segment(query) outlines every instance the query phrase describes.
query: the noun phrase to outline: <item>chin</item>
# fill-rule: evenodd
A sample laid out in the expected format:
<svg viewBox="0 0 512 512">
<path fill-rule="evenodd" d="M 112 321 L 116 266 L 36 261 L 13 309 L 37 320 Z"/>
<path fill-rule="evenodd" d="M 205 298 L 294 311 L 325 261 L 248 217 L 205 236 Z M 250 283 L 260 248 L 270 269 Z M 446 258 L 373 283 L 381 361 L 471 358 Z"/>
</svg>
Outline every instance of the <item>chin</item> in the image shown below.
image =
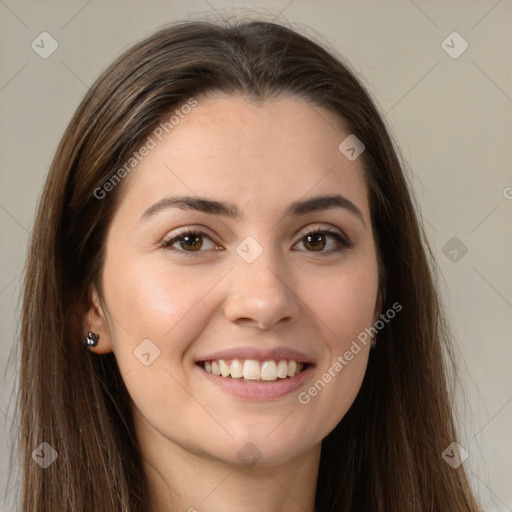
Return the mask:
<svg viewBox="0 0 512 512">
<path fill-rule="evenodd" d="M 274 421 L 272 429 L 263 431 L 261 427 L 244 429 L 244 434 L 235 435 L 226 442 L 225 437 L 213 446 L 211 444 L 206 448 L 209 456 L 231 465 L 252 468 L 266 469 L 293 461 L 320 444 L 321 440 L 308 439 L 304 434 L 304 429 L 298 426 L 292 431 L 288 428 L 284 428 Z"/>
</svg>

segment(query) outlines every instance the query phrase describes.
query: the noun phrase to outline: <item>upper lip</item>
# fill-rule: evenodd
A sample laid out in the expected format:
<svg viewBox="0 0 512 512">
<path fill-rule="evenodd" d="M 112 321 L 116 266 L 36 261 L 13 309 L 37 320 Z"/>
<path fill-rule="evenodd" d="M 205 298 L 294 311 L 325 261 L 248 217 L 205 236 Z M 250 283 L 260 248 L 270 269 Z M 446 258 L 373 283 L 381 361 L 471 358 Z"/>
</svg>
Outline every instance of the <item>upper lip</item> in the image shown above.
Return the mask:
<svg viewBox="0 0 512 512">
<path fill-rule="evenodd" d="M 273 360 L 292 360 L 305 363 L 313 364 L 314 360 L 305 353 L 286 347 L 278 347 L 271 349 L 263 349 L 255 347 L 235 347 L 212 353 L 198 359 L 196 362 L 200 362 L 218 360 L 232 360 L 234 359 L 245 360 L 249 359 L 261 362 Z"/>
</svg>

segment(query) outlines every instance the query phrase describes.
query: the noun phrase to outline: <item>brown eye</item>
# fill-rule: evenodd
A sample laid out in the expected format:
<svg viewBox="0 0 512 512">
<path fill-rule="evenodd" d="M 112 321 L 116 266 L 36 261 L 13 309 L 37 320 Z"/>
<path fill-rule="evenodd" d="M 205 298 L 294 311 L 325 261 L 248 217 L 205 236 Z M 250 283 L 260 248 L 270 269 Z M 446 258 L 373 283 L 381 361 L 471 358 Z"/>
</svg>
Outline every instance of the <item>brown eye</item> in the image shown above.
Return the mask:
<svg viewBox="0 0 512 512">
<path fill-rule="evenodd" d="M 303 238 L 304 242 L 304 246 L 309 250 L 316 251 L 322 251 L 326 244 L 325 235 L 320 232 L 316 232 L 318 233 L 308 234 Z"/>
<path fill-rule="evenodd" d="M 167 249 L 182 253 L 204 252 L 209 249 L 215 249 L 216 247 L 214 243 L 206 233 L 200 231 L 186 230 L 162 242 L 162 246 Z"/>
<path fill-rule="evenodd" d="M 340 252 L 353 246 L 352 243 L 344 236 L 337 232 L 329 230 L 316 230 L 305 234 L 300 241 L 298 245 L 302 244 L 306 250 L 306 252 L 314 252 L 321 253 L 327 256 L 328 254 Z"/>
<path fill-rule="evenodd" d="M 202 236 L 198 234 L 192 234 L 183 236 L 178 240 L 182 249 L 187 250 L 195 251 L 200 250 L 203 244 L 202 240 Z"/>
</svg>

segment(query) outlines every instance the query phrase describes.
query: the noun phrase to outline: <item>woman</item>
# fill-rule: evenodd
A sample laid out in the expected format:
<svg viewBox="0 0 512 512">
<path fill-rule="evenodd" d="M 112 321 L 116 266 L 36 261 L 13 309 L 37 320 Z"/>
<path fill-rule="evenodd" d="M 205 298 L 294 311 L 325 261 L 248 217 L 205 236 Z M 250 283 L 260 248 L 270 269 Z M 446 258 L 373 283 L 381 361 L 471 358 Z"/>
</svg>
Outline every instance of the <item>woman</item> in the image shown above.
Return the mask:
<svg viewBox="0 0 512 512">
<path fill-rule="evenodd" d="M 413 205 L 413 200 L 388 133 L 371 99 L 347 67 L 316 43 L 286 27 L 264 22 L 232 23 L 225 26 L 204 22 L 183 22 L 162 29 L 122 54 L 93 85 L 72 119 L 54 158 L 39 207 L 27 263 L 22 326 L 22 355 L 19 398 L 21 463 L 24 471 L 22 505 L 23 511 L 215 511 L 219 510 L 310 511 L 478 511 L 461 464 L 448 464 L 441 454 L 456 441 L 443 356 L 450 342 L 429 267 L 430 253 Z"/>
</svg>

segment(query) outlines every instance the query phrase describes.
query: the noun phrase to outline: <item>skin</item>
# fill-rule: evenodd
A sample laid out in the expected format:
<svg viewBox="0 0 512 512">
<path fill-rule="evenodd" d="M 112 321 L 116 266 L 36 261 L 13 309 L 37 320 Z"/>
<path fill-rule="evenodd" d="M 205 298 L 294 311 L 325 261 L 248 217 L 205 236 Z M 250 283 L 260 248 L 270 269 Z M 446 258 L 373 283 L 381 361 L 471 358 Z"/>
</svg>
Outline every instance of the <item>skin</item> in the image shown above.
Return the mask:
<svg viewBox="0 0 512 512">
<path fill-rule="evenodd" d="M 349 133 L 333 113 L 298 98 L 283 96 L 257 103 L 241 97 L 209 96 L 198 98 L 198 105 L 152 150 L 122 184 L 125 189 L 107 234 L 101 298 L 96 290 L 83 327 L 101 335 L 96 353 L 114 352 L 132 401 L 136 433 L 142 450 L 154 511 L 313 511 L 321 441 L 334 428 L 352 404 L 360 388 L 369 355 L 369 342 L 306 406 L 298 402 L 297 393 L 308 389 L 380 314 L 377 261 L 370 216 L 367 187 L 359 160 L 350 162 L 337 148 Z M 279 346 L 292 347 L 311 356 L 316 364 L 302 388 L 276 400 L 253 401 L 232 397 L 207 380 L 195 362 L 198 358 L 222 349 L 248 345 L 269 349 Z M 243 220 L 176 208 L 163 209 L 141 220 L 142 213 L 163 198 L 183 194 L 235 203 L 245 216 Z M 335 193 L 342 194 L 358 207 L 364 221 L 346 208 L 332 208 L 297 216 L 284 216 L 285 209 L 294 201 Z M 345 235 L 354 245 L 334 252 L 337 242 L 327 236 L 323 250 L 314 252 L 304 239 L 304 228 L 330 229 Z M 206 233 L 201 250 L 187 253 L 177 241 L 171 249 L 161 242 L 188 225 Z M 264 249 L 261 255 L 250 265 L 234 250 L 249 235 Z M 160 355 L 147 367 L 134 354 L 134 350 L 147 338 L 160 350 Z M 236 453 L 250 441 L 262 455 L 252 468 L 244 464 Z"/>
</svg>

